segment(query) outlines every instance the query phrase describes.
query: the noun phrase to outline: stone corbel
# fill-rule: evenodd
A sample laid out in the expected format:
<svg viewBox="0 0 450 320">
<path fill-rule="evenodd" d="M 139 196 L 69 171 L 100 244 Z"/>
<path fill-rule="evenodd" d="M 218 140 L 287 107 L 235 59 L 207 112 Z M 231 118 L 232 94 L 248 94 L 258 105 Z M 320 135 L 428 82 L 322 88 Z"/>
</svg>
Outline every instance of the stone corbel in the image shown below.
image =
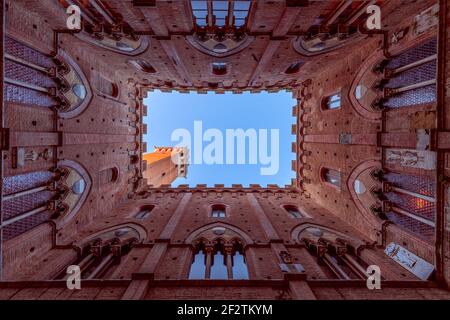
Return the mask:
<svg viewBox="0 0 450 320">
<path fill-rule="evenodd" d="M 279 256 L 282 262 L 286 264 L 292 264 L 292 257 L 290 253 L 287 251 L 283 250 L 279 252 Z"/>
<path fill-rule="evenodd" d="M 100 257 L 102 254 L 103 248 L 103 244 L 102 240 L 99 240 L 92 244 L 90 248 L 90 252 L 96 257 Z"/>
</svg>

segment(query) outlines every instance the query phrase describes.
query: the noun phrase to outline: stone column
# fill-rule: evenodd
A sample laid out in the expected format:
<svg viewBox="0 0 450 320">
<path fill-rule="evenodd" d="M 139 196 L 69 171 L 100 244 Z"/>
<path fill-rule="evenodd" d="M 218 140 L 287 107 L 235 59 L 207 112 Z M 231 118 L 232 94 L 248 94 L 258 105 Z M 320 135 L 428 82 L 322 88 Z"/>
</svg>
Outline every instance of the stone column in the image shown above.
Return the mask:
<svg viewBox="0 0 450 320">
<path fill-rule="evenodd" d="M 233 247 L 232 245 L 226 245 L 224 246 L 225 260 L 226 262 L 228 279 L 230 280 L 233 279 L 233 272 L 232 267 L 233 267 L 232 263 Z"/>
<path fill-rule="evenodd" d="M 170 241 L 177 226 L 192 195 L 191 193 L 184 194 L 175 211 L 161 233 L 157 241 L 150 251 L 143 263 L 138 272 L 133 275 L 135 277 L 128 287 L 121 300 L 136 300 L 145 298 L 150 282 L 154 277 L 155 271 L 167 250 Z"/>
<path fill-rule="evenodd" d="M 205 265 L 205 279 L 210 279 L 211 275 L 211 269 L 213 260 L 214 248 L 213 246 L 209 245 L 205 247 L 206 260 Z"/>
</svg>

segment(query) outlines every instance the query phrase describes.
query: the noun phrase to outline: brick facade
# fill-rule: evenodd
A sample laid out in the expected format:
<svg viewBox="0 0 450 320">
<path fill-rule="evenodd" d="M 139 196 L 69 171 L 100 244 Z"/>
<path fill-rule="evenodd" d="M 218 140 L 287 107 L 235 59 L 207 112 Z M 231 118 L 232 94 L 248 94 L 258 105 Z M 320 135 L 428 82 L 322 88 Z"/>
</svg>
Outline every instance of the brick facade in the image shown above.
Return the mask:
<svg viewBox="0 0 450 320">
<path fill-rule="evenodd" d="M 251 1 L 244 28 L 202 28 L 193 17 L 191 0 L 159 1 L 144 7 L 136 1 L 95 1 L 103 11 L 91 5 L 83 6 L 84 28 L 80 33 L 66 30 L 66 1 L 6 1 L 4 53 L 2 153 L 1 268 L 0 299 L 449 299 L 449 187 L 448 98 L 449 4 L 445 1 L 375 1 L 382 9 L 383 31 L 369 31 L 363 28 L 365 3 L 355 1 L 348 5 L 340 1 Z M 290 90 L 297 103 L 293 108 L 296 160 L 291 164 L 297 175 L 290 186 L 169 186 L 149 187 L 143 176 L 149 168 L 142 155 L 147 151 L 142 138 L 148 128 L 141 121 L 148 111 L 142 100 L 156 88 L 164 91 L 231 92 Z M 219 252 L 236 262 L 239 249 L 244 257 L 247 279 L 189 279 L 195 256 L 204 251 L 206 261 Z M 434 267 L 434 273 L 426 280 L 396 262 L 383 251 L 394 242 Z M 72 264 L 83 266 L 82 290 L 67 290 L 65 269 Z M 381 267 L 382 290 L 367 290 L 366 277 L 360 271 L 370 264 Z M 339 94 L 339 108 L 330 108 L 328 99 Z M 224 217 L 210 216 L 215 205 L 224 210 Z M 213 62 L 226 62 L 226 71 L 214 70 Z M 334 171 L 337 183 L 326 174 Z M 338 26 L 341 34 L 334 43 Z M 136 216 L 145 208 L 149 212 Z"/>
</svg>

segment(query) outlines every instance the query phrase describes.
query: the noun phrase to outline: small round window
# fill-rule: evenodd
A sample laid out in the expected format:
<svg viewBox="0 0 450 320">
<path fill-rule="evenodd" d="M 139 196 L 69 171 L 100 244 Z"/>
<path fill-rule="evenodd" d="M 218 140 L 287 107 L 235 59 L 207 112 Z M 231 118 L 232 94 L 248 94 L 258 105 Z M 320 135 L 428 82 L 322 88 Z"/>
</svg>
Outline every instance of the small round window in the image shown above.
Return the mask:
<svg viewBox="0 0 450 320">
<path fill-rule="evenodd" d="M 72 185 L 72 192 L 76 194 L 82 194 L 84 192 L 85 188 L 85 181 L 82 179 L 80 179 Z"/>
<path fill-rule="evenodd" d="M 367 92 L 367 87 L 363 85 L 358 85 L 355 90 L 355 97 L 359 100 L 363 98 Z"/>
<path fill-rule="evenodd" d="M 364 184 L 359 180 L 357 180 L 359 179 L 355 180 L 354 185 L 354 189 L 357 194 L 362 194 L 366 192 L 366 188 Z"/>
<path fill-rule="evenodd" d="M 87 93 L 86 90 L 85 86 L 81 84 L 77 83 L 78 84 L 73 85 L 72 90 L 75 95 L 80 99 L 84 99 L 85 98 Z"/>
<path fill-rule="evenodd" d="M 127 44 L 123 42 L 120 42 L 120 41 L 116 43 L 116 47 L 121 50 L 123 51 L 127 51 L 129 52 L 134 50 L 134 48 Z"/>
</svg>

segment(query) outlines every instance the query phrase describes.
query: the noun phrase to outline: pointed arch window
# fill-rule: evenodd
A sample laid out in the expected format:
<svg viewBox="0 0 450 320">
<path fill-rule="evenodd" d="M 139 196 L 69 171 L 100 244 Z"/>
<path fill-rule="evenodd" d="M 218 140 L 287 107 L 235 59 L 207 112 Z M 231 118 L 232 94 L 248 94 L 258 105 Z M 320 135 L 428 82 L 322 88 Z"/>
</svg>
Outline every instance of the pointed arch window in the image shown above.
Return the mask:
<svg viewBox="0 0 450 320">
<path fill-rule="evenodd" d="M 368 276 L 366 272 L 368 264 L 359 257 L 355 249 L 344 240 L 337 238 L 337 234 L 315 227 L 311 227 L 304 230 L 299 236 L 299 240 L 305 243 L 306 247 L 311 254 L 317 257 L 319 264 L 326 276 L 331 279 L 340 279 L 344 280 L 359 279 L 367 279 Z"/>
<path fill-rule="evenodd" d="M 111 81 L 100 74 L 98 74 L 95 83 L 96 89 L 101 93 L 105 95 L 113 98 L 117 98 L 119 94 L 119 90 L 117 84 Z"/>
<path fill-rule="evenodd" d="M 224 62 L 216 62 L 212 63 L 212 71 L 214 75 L 219 75 L 219 76 L 228 74 L 227 73 L 227 64 Z"/>
<path fill-rule="evenodd" d="M 139 242 L 139 234 L 135 229 L 128 227 L 121 227 L 123 228 L 114 229 L 98 236 L 84 245 L 81 250 L 81 254 L 73 264 L 79 266 L 82 279 L 96 279 L 109 278 L 114 272 L 120 264 L 122 258 L 129 253 L 137 242 Z M 67 266 L 56 275 L 55 279 L 67 279 Z"/>
<path fill-rule="evenodd" d="M 144 205 L 146 206 L 142 206 L 139 211 L 138 211 L 134 217 L 141 220 L 148 218 L 150 215 L 155 206 L 153 205 Z"/>
<path fill-rule="evenodd" d="M 241 27 L 245 25 L 249 12 L 251 4 L 251 0 L 238 0 L 234 1 L 226 0 L 214 0 L 210 1 L 202 0 L 191 0 L 192 13 L 195 19 L 195 22 L 198 27 L 214 26 L 219 27 L 229 26 L 230 27 Z"/>
<path fill-rule="evenodd" d="M 296 206 L 292 205 L 286 205 L 282 207 L 286 210 L 290 217 L 297 219 L 303 218 L 307 218 L 309 217 Z"/>
<path fill-rule="evenodd" d="M 231 242 L 219 239 L 215 244 L 201 241 L 196 244 L 194 250 L 195 255 L 189 273 L 189 279 L 209 279 L 240 280 L 249 278 L 247 265 L 243 247 L 240 241 L 236 240 Z"/>
<path fill-rule="evenodd" d="M 289 75 L 291 74 L 295 74 L 299 72 L 301 67 L 304 63 L 302 62 L 297 62 L 292 64 L 286 69 L 285 73 Z"/>
<path fill-rule="evenodd" d="M 141 71 L 145 73 L 155 73 L 157 72 L 155 68 L 147 61 L 142 59 L 137 59 L 139 60 L 131 60 L 130 63 L 131 64 L 136 68 Z"/>
<path fill-rule="evenodd" d="M 330 184 L 335 187 L 340 189 L 341 187 L 341 175 L 340 171 L 335 170 L 327 168 L 322 168 L 321 171 L 321 177 L 323 181 Z"/>
</svg>

